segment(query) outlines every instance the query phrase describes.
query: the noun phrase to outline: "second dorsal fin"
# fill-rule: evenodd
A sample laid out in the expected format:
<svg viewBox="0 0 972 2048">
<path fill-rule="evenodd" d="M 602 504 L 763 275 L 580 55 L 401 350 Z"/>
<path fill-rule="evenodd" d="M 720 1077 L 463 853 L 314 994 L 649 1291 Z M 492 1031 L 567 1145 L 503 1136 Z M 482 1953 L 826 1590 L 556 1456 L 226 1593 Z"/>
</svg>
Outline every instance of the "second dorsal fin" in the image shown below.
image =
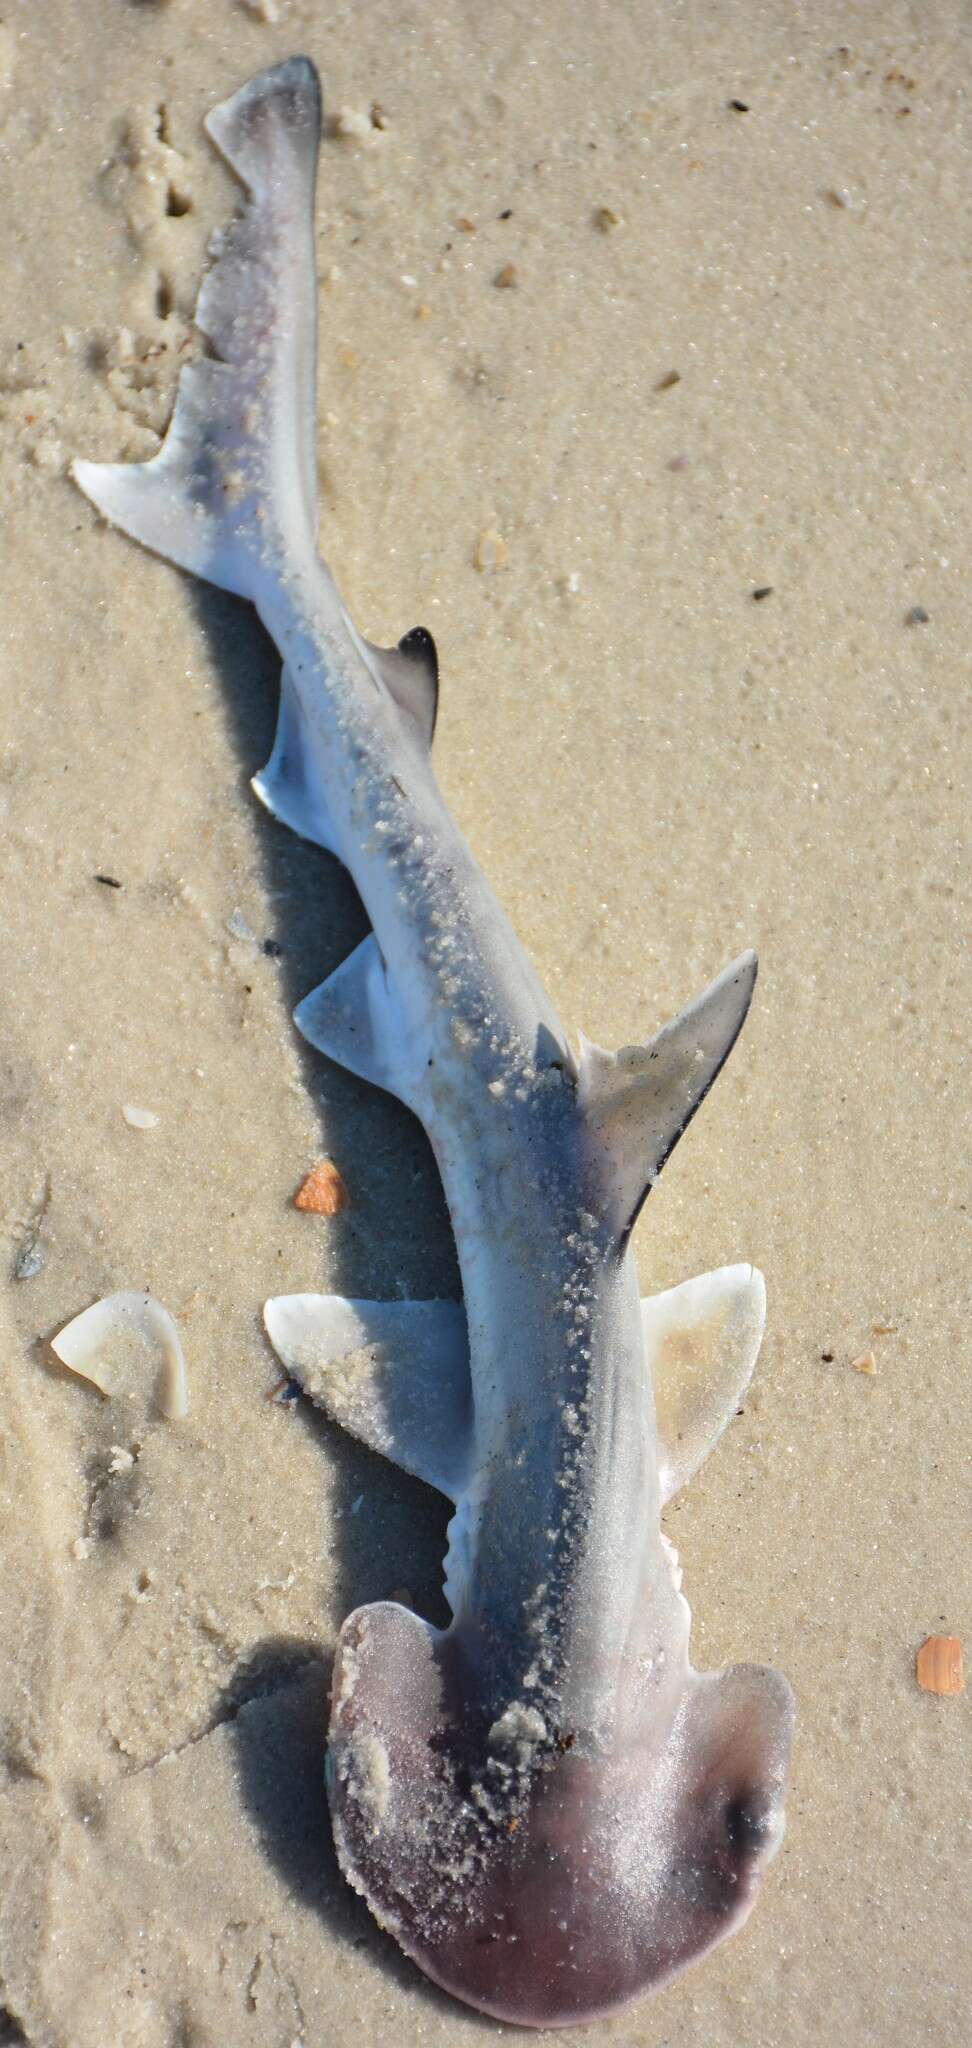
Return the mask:
<svg viewBox="0 0 972 2048">
<path fill-rule="evenodd" d="M 586 1119 L 590 1142 L 602 1166 L 613 1223 L 623 1246 L 652 1184 L 718 1074 L 733 1045 L 746 1016 L 756 978 L 756 955 L 744 953 L 645 1046 L 626 1047 L 612 1055 L 582 1038 L 579 1072 L 579 1100 Z"/>
<path fill-rule="evenodd" d="M 381 648 L 369 642 L 364 642 L 367 654 L 397 704 L 415 726 L 426 745 L 431 746 L 435 728 L 438 704 L 438 659 L 435 643 L 430 631 L 420 626 L 410 629 L 394 648 Z"/>
</svg>

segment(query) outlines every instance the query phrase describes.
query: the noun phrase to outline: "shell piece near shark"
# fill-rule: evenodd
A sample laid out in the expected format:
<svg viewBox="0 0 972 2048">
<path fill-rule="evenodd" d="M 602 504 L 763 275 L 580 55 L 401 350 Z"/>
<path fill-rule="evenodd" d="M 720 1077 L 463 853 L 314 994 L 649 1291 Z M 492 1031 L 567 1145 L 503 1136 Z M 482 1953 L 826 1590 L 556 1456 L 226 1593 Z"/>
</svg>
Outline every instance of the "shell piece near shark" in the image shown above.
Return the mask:
<svg viewBox="0 0 972 2048">
<path fill-rule="evenodd" d="M 461 1304 L 450 1301 L 375 1302 L 306 1293 L 269 1299 L 263 1312 L 267 1331 L 281 1363 L 310 1399 L 353 1436 L 456 1501 L 470 1477 L 472 1397 L 466 1318 Z M 690 1480 L 734 1416 L 754 1369 L 766 1314 L 763 1276 L 751 1265 L 737 1264 L 698 1277 L 641 1302 L 646 1371 L 651 1375 L 658 1418 L 661 1492 L 663 1505 Z"/>
<path fill-rule="evenodd" d="M 108 1397 L 150 1384 L 158 1412 L 168 1420 L 181 1419 L 189 1412 L 185 1360 L 178 1327 L 170 1312 L 152 1296 L 134 1291 L 121 1291 L 96 1301 L 72 1319 L 51 1341 L 51 1347 L 61 1362 Z"/>
</svg>

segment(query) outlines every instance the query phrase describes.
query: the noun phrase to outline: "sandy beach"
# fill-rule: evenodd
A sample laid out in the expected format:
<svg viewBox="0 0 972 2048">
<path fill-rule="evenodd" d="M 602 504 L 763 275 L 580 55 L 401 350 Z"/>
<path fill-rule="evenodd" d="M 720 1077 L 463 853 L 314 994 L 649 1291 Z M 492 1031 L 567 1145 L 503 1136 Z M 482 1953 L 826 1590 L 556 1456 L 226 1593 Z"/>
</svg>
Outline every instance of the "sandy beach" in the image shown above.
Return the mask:
<svg viewBox="0 0 972 2048">
<path fill-rule="evenodd" d="M 857 8 L 786 0 L 315 5 L 315 0 L 7 0 L 0 19 L 0 521 L 2 525 L 0 1126 L 4 1244 L 0 1318 L 0 2043 L 5 2048 L 414 2048 L 517 2038 L 436 1992 L 378 1928 L 336 1869 L 322 1776 L 330 1655 L 351 1607 L 395 1595 L 441 1625 L 446 1502 L 341 1434 L 305 1402 L 284 1401 L 260 1314 L 267 1295 L 303 1288 L 385 1299 L 457 1293 L 451 1234 L 429 1146 L 404 1108 L 310 1052 L 290 1013 L 367 929 L 347 875 L 263 813 L 248 784 L 272 746 L 279 661 L 249 608 L 182 575 L 107 528 L 69 480 L 71 459 L 147 459 L 167 423 L 209 241 L 240 195 L 201 127 L 205 112 L 258 70 L 299 49 L 319 66 L 329 115 L 318 181 L 320 542 L 357 624 L 383 645 L 425 623 L 442 664 L 436 762 L 442 789 L 568 1026 L 611 1048 L 644 1040 L 747 944 L 758 947 L 761 979 L 740 1045 L 644 1210 L 635 1240 L 645 1293 L 743 1257 L 767 1276 L 768 1326 L 751 1394 L 664 1526 L 680 1552 L 699 1668 L 757 1659 L 787 1673 L 799 1704 L 787 1837 L 746 1929 L 656 1998 L 558 2041 L 705 2048 L 960 2048 L 970 2037 L 968 1698 L 921 1691 L 914 1657 L 929 1634 L 972 1638 L 969 1553 L 968 906 L 972 164 L 969 17 L 959 0 Z M 49 1338 L 99 1295 L 146 1288 L 177 1316 L 188 1362 L 188 1416 L 163 1419 L 145 1382 L 109 1400 L 56 1364 Z M 339 1167 L 351 1204 L 332 1219 L 296 1210 L 292 1195 L 322 1157 Z"/>
</svg>

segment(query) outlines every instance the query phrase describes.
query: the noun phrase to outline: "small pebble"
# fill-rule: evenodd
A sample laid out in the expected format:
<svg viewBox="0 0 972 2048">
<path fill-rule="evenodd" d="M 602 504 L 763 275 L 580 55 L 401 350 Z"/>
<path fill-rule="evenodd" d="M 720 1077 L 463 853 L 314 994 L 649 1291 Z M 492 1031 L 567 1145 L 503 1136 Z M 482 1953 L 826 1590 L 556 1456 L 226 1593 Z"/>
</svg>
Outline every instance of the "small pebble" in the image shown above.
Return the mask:
<svg viewBox="0 0 972 2048">
<path fill-rule="evenodd" d="M 26 1280 L 36 1276 L 42 1269 L 45 1263 L 45 1253 L 37 1243 L 33 1242 L 23 1246 L 14 1261 L 14 1277 L 18 1280 Z"/>
<path fill-rule="evenodd" d="M 346 106 L 338 109 L 334 117 L 334 132 L 342 138 L 358 141 L 369 141 L 378 125 L 373 121 L 372 116 Z"/>
<path fill-rule="evenodd" d="M 158 1126 L 160 1119 L 157 1113 L 149 1109 L 127 1104 L 122 1109 L 123 1117 L 128 1125 L 135 1129 L 146 1130 L 154 1128 Z"/>
<path fill-rule="evenodd" d="M 826 187 L 821 195 L 828 204 L 837 210 L 847 211 L 853 214 L 860 215 L 866 211 L 866 203 L 862 195 L 846 187 Z"/>
<path fill-rule="evenodd" d="M 515 287 L 518 283 L 518 272 L 516 266 L 511 262 L 506 262 L 495 276 L 494 283 L 498 288 L 507 289 Z"/>
<path fill-rule="evenodd" d="M 226 927 L 231 936 L 245 942 L 254 942 L 255 934 L 241 909 L 235 908 L 228 919 Z"/>
<path fill-rule="evenodd" d="M 298 1384 L 290 1379 L 286 1374 L 268 1391 L 266 1398 L 280 1405 L 294 1403 L 300 1398 L 301 1390 Z"/>
<path fill-rule="evenodd" d="M 922 605 L 915 605 L 909 609 L 905 616 L 905 625 L 916 625 L 928 623 L 930 619 L 930 614 Z"/>
<path fill-rule="evenodd" d="M 593 217 L 593 223 L 602 233 L 606 235 L 611 233 L 623 225 L 623 217 L 606 205 L 601 205 L 594 210 Z"/>
<path fill-rule="evenodd" d="M 506 566 L 508 561 L 508 547 L 502 537 L 493 529 L 486 529 L 481 533 L 477 542 L 474 558 L 474 565 L 480 572 L 491 572 Z"/>
<path fill-rule="evenodd" d="M 34 466 L 49 475 L 57 474 L 64 466 L 65 461 L 63 445 L 57 438 L 49 434 L 44 434 L 37 441 L 30 452 L 30 460 Z"/>
<path fill-rule="evenodd" d="M 14 75 L 15 53 L 17 45 L 13 28 L 6 26 L 0 21 L 0 90 L 6 91 L 11 85 Z M 29 54 L 24 46 L 21 61 L 27 60 L 28 66 L 30 62 Z M 18 351 L 24 348 L 24 342 L 17 342 Z"/>
<path fill-rule="evenodd" d="M 672 369 L 660 376 L 653 388 L 657 394 L 673 388 L 681 382 L 681 373 L 676 369 Z"/>
<path fill-rule="evenodd" d="M 754 602 L 760 602 L 766 599 L 772 592 L 774 586 L 758 586 L 753 589 L 752 594 L 752 598 Z"/>
<path fill-rule="evenodd" d="M 858 1355 L 851 1360 L 852 1369 L 866 1376 L 876 1376 L 878 1369 L 874 1352 L 870 1350 Z"/>
</svg>

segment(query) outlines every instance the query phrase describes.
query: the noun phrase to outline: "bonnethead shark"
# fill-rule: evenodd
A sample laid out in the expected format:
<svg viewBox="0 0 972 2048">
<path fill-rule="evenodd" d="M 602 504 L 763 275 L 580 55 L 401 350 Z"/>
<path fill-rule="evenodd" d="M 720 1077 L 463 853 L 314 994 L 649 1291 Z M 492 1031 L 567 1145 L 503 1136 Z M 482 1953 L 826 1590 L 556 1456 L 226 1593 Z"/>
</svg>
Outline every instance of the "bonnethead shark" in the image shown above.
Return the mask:
<svg viewBox="0 0 972 2048">
<path fill-rule="evenodd" d="M 339 1631 L 326 1771 L 338 1858 L 350 1883 L 430 1979 L 483 2012 L 529 2027 L 588 2020 L 660 1985 L 743 1923 L 781 1838 L 794 1705 L 786 1679 L 758 1664 L 699 1674 L 689 1663 L 690 1614 L 659 1515 L 734 1415 L 754 1364 L 764 1321 L 764 1282 L 750 1265 L 732 1265 L 641 1303 L 630 1236 L 644 1198 L 728 1056 L 750 1006 L 757 962 L 745 953 L 647 1044 L 610 1053 L 582 1039 L 578 1054 L 442 799 L 430 760 L 439 682 L 434 641 L 419 627 L 389 650 L 367 643 L 351 620 L 316 543 L 314 194 L 322 112 L 315 68 L 298 56 L 259 75 L 208 116 L 208 132 L 249 194 L 243 214 L 218 242 L 195 312 L 205 352 L 182 370 L 174 414 L 160 453 L 145 464 L 74 464 L 76 482 L 110 522 L 173 563 L 253 603 L 283 657 L 279 720 L 272 756 L 253 786 L 278 820 L 336 855 L 353 877 L 372 925 L 368 938 L 295 1012 L 302 1033 L 333 1060 L 403 1100 L 426 1128 L 442 1178 L 461 1270 L 462 1302 L 375 1303 L 296 1293 L 266 1304 L 266 1330 L 287 1370 L 343 1426 L 454 1502 L 444 1579 L 452 1620 L 441 1630 L 392 1600 L 357 1608 Z"/>
</svg>

